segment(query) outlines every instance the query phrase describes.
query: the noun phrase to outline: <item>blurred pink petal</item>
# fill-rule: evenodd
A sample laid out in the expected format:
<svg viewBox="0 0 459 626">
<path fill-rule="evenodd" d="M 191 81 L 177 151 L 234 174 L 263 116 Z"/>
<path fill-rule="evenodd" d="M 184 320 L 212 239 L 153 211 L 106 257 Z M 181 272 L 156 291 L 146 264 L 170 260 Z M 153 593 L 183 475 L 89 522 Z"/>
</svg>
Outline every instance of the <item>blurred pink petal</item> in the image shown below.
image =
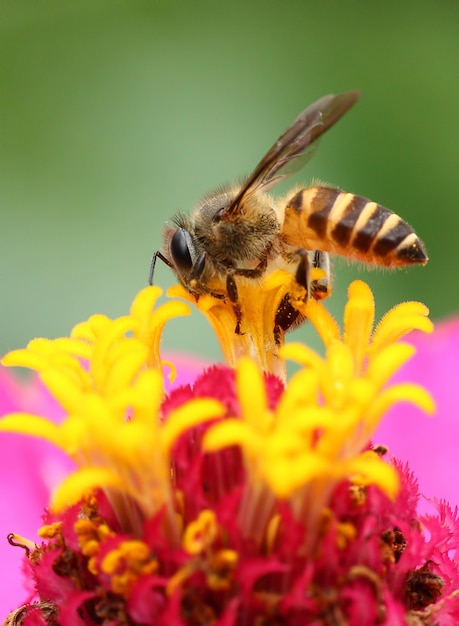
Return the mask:
<svg viewBox="0 0 459 626">
<path fill-rule="evenodd" d="M 25 601 L 28 595 L 24 585 L 21 568 L 24 551 L 10 546 L 7 541 L 8 533 L 14 532 L 32 540 L 37 540 L 37 530 L 41 525 L 43 510 L 48 501 L 50 490 L 59 482 L 70 467 L 70 461 L 59 451 L 45 442 L 34 438 L 11 434 L 2 434 L 0 441 L 0 483 L 2 506 L 2 514 L 0 518 L 0 561 L 2 565 L 0 569 L 0 609 L 3 615 Z M 27 411 L 48 416 L 58 421 L 61 413 L 59 408 L 43 387 L 37 377 L 31 376 L 23 380 L 16 378 L 12 372 L 0 367 L 0 415 L 15 411 Z"/>
<path fill-rule="evenodd" d="M 413 406 L 402 404 L 395 406 L 385 417 L 374 438 L 374 442 L 387 445 L 394 456 L 409 464 L 410 468 L 419 481 L 420 490 L 426 497 L 445 498 L 452 506 L 459 505 L 459 487 L 457 481 L 459 467 L 459 318 L 455 318 L 437 323 L 433 334 L 412 333 L 407 341 L 416 347 L 417 353 L 397 374 L 394 380 L 401 382 L 414 382 L 426 388 L 434 398 L 437 406 L 437 413 L 432 417 L 428 417 Z"/>
</svg>

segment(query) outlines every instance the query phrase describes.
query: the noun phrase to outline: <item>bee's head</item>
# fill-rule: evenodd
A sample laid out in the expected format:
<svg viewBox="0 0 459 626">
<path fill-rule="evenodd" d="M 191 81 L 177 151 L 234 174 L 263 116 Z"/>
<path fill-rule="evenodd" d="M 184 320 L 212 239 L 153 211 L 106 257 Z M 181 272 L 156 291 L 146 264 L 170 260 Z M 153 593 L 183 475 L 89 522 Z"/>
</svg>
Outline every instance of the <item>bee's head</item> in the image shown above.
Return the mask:
<svg viewBox="0 0 459 626">
<path fill-rule="evenodd" d="M 192 221 L 185 216 L 179 214 L 174 219 L 175 224 L 166 226 L 163 235 L 163 255 L 167 263 L 175 272 L 177 277 L 184 287 L 190 291 L 194 291 L 196 280 L 200 278 L 204 269 L 205 261 L 205 256 L 200 249 Z"/>
<path fill-rule="evenodd" d="M 174 271 L 177 277 L 184 287 L 190 291 L 195 278 L 201 274 L 204 267 L 204 255 L 199 256 L 193 241 L 191 225 L 185 222 L 179 224 L 177 217 L 176 226 L 168 225 L 166 226 L 163 233 L 163 245 L 162 250 L 156 251 L 152 258 L 149 275 L 149 284 L 153 285 L 154 273 L 157 259 L 161 260 Z"/>
</svg>

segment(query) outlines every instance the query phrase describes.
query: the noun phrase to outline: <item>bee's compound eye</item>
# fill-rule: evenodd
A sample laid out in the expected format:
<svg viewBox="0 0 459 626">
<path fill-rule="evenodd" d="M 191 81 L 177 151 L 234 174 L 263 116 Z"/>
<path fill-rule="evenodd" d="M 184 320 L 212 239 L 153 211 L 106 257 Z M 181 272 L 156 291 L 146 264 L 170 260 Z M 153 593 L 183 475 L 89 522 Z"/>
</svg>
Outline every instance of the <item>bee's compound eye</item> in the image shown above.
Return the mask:
<svg viewBox="0 0 459 626">
<path fill-rule="evenodd" d="M 193 264 L 191 253 L 193 246 L 190 235 L 186 229 L 179 228 L 174 234 L 171 240 L 170 247 L 170 252 L 177 269 L 184 271 L 190 270 Z"/>
</svg>

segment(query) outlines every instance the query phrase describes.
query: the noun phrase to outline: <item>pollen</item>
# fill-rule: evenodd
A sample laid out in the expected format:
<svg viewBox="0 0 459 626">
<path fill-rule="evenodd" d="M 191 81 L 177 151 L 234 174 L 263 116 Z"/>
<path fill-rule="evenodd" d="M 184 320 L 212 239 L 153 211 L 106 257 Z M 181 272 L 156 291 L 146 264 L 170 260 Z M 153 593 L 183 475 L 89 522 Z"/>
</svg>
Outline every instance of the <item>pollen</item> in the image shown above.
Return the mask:
<svg viewBox="0 0 459 626">
<path fill-rule="evenodd" d="M 216 591 L 223 591 L 231 586 L 234 570 L 237 565 L 239 557 L 236 551 L 231 549 L 217 547 L 217 543 L 219 531 L 218 521 L 214 511 L 207 509 L 201 512 L 196 520 L 189 523 L 184 532 L 183 539 L 183 548 L 190 556 L 190 560 L 171 577 L 168 583 L 168 591 L 170 595 L 189 578 L 199 571 L 204 575 L 209 588 Z"/>
<path fill-rule="evenodd" d="M 43 539 L 52 539 L 61 535 L 62 531 L 62 522 L 54 522 L 56 523 L 49 524 L 41 527 L 38 531 L 38 535 Z"/>
<path fill-rule="evenodd" d="M 357 534 L 357 531 L 354 525 L 348 522 L 342 522 L 337 525 L 337 545 L 340 550 L 344 550 L 355 538 Z"/>
<path fill-rule="evenodd" d="M 217 521 L 214 511 L 206 510 L 201 512 L 197 520 L 189 524 L 184 533 L 183 544 L 184 549 L 190 554 L 196 554 L 202 551 L 211 545 L 215 539 L 217 534 Z"/>
<path fill-rule="evenodd" d="M 74 527 L 76 533 L 78 537 L 79 545 L 84 555 L 93 556 L 98 552 L 98 547 L 100 543 L 110 537 L 114 537 L 115 533 L 110 528 L 107 524 L 103 523 L 98 524 L 88 519 L 83 518 L 76 521 Z"/>
<path fill-rule="evenodd" d="M 158 565 L 156 559 L 153 558 L 148 547 L 144 542 L 137 540 L 128 540 L 120 543 L 117 548 L 106 554 L 102 560 L 100 567 L 101 573 L 106 574 L 110 579 L 111 590 L 115 593 L 125 597 L 128 597 L 130 591 L 139 578 L 142 576 L 154 573 L 157 569 Z"/>
</svg>

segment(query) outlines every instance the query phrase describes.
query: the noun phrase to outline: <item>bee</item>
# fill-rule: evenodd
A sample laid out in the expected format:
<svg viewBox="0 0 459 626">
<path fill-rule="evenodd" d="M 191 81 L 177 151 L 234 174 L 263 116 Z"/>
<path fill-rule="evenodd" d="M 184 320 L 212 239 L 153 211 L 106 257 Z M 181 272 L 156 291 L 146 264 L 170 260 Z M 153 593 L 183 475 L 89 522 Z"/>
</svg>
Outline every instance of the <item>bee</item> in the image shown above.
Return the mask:
<svg viewBox="0 0 459 626">
<path fill-rule="evenodd" d="M 155 265 L 158 258 L 171 268 L 184 288 L 198 299 L 201 294 L 210 294 L 218 298 L 229 298 L 237 317 L 236 333 L 240 333 L 242 316 L 237 285 L 239 280 L 259 280 L 269 272 L 279 269 L 287 269 L 304 289 L 307 297 L 322 299 L 331 294 L 329 252 L 366 263 L 389 267 L 424 264 L 428 261 L 424 245 L 411 227 L 395 213 L 368 199 L 320 183 L 291 193 L 286 200 L 280 201 L 267 193 L 270 188 L 298 171 L 310 160 L 318 145 L 320 137 L 344 115 L 358 100 L 360 92 L 353 91 L 335 95 L 326 95 L 306 108 L 293 122 L 268 151 L 248 178 L 240 184 L 225 186 L 205 196 L 189 216 L 177 214 L 172 225 L 165 227 L 163 249 L 152 256 L 149 279 L 152 285 Z M 298 322 L 298 314 L 285 297 L 279 307 L 273 324 L 284 333 Z M 311 280 L 311 268 L 321 268 L 323 278 Z"/>
</svg>

